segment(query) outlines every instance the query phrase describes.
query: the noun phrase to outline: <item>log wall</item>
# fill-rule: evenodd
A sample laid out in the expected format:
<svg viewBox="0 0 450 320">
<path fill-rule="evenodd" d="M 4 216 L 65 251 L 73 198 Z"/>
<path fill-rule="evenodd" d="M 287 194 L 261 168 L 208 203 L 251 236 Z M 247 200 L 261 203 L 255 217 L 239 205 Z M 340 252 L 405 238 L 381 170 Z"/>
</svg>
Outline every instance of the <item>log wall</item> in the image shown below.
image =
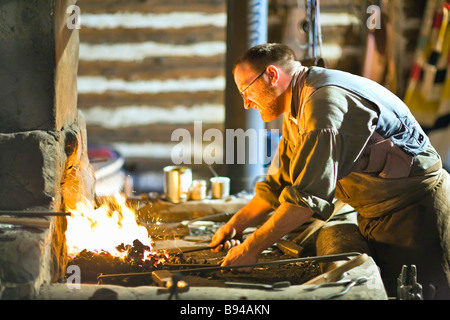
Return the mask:
<svg viewBox="0 0 450 320">
<path fill-rule="evenodd" d="M 224 104 L 226 36 L 226 0 L 131 0 L 127 1 L 111 0 L 79 0 L 78 5 L 81 9 L 80 54 L 78 77 L 78 106 L 86 118 L 89 144 L 110 144 L 126 158 L 126 169 L 135 175 L 135 188 L 144 191 L 161 188 L 162 167 L 172 164 L 170 151 L 179 141 L 171 141 L 171 134 L 176 129 L 185 128 L 194 136 L 194 121 L 202 121 L 202 131 L 214 128 L 224 130 L 225 108 Z M 329 61 L 329 67 L 359 73 L 362 68 L 367 31 L 365 25 L 367 2 L 358 0 L 321 0 L 321 15 L 324 56 Z M 302 38 L 295 26 L 296 16 L 291 13 L 304 1 L 288 0 L 270 0 L 269 5 L 269 42 L 283 42 L 294 45 Z M 193 165 L 194 175 L 209 176 L 210 172 L 205 165 Z"/>
</svg>

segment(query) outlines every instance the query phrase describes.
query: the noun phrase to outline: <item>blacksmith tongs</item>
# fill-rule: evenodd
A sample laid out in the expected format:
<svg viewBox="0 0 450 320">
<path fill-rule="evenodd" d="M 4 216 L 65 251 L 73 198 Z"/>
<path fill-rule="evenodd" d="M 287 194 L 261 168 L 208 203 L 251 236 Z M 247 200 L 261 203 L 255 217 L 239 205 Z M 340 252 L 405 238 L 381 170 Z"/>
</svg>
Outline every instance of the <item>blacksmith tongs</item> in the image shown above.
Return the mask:
<svg viewBox="0 0 450 320">
<path fill-rule="evenodd" d="M 353 287 L 364 283 L 368 281 L 369 278 L 364 276 L 363 276 L 350 281 L 342 291 L 335 294 L 331 294 L 331 295 L 325 297 L 324 300 L 327 300 L 336 298 L 344 295 Z"/>
<path fill-rule="evenodd" d="M 330 287 L 341 286 L 345 286 L 345 288 L 341 291 L 335 294 L 330 295 L 325 297 L 324 299 L 326 300 L 335 298 L 341 296 L 345 294 L 354 286 L 359 285 L 366 282 L 371 278 L 363 276 L 355 279 L 345 279 L 333 282 L 327 282 L 318 284 L 308 288 L 306 288 L 307 291 L 311 291 L 315 290 L 319 288 Z"/>
</svg>

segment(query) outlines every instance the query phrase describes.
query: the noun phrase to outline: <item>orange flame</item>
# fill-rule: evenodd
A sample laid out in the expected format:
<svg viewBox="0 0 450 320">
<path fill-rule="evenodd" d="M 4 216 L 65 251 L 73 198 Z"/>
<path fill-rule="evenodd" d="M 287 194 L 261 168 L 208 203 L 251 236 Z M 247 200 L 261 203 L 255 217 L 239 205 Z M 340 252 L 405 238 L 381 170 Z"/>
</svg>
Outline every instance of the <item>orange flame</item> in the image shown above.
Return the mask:
<svg viewBox="0 0 450 320">
<path fill-rule="evenodd" d="M 119 251 L 116 247 L 120 244 L 132 244 L 134 240 L 138 240 L 143 244 L 152 249 L 144 255 L 144 261 L 153 251 L 153 242 L 147 230 L 144 226 L 140 226 L 136 221 L 135 211 L 126 204 L 126 199 L 118 193 L 105 199 L 101 205 L 97 208 L 89 201 L 78 202 L 75 208 L 67 208 L 71 215 L 67 217 L 66 241 L 68 248 L 68 253 L 69 257 L 74 257 L 80 252 L 85 249 L 92 252 L 98 253 L 104 251 L 108 251 L 111 255 L 123 258 L 126 256 L 126 251 Z"/>
</svg>

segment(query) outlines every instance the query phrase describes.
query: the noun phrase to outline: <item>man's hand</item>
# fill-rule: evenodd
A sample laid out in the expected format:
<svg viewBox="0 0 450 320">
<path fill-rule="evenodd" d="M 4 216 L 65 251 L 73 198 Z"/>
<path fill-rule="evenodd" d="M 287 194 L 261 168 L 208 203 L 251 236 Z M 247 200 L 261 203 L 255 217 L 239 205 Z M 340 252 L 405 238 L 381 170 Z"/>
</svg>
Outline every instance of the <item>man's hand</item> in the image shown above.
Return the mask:
<svg viewBox="0 0 450 320">
<path fill-rule="evenodd" d="M 240 244 L 242 241 L 243 231 L 248 227 L 255 224 L 272 211 L 272 209 L 267 202 L 257 196 L 256 196 L 240 210 L 223 226 L 217 230 L 210 243 L 210 247 L 216 248 L 212 250 L 217 252 L 224 249 L 228 249 Z"/>
<path fill-rule="evenodd" d="M 219 228 L 212 238 L 211 243 L 210 241 L 210 246 L 215 248 L 211 250 L 214 252 L 218 252 L 222 250 L 227 250 L 235 246 L 240 244 L 241 240 L 242 234 L 237 231 L 236 228 L 229 223 L 228 223 L 223 226 Z"/>
<path fill-rule="evenodd" d="M 307 207 L 301 207 L 293 205 L 287 203 L 283 203 L 266 222 L 246 238 L 244 242 L 236 247 L 232 247 L 228 252 L 222 263 L 222 266 L 230 266 L 237 265 L 252 264 L 256 262 L 260 253 L 265 249 L 272 245 L 284 236 L 310 219 L 314 212 Z M 232 238 L 237 234 L 236 229 L 232 223 L 229 222 L 218 230 L 213 238 L 211 245 L 217 245 L 226 240 Z M 250 272 L 252 268 L 239 268 L 234 270 L 240 272 Z"/>
<path fill-rule="evenodd" d="M 221 266 L 238 265 L 242 265 L 253 264 L 258 261 L 258 255 L 253 254 L 249 251 L 246 242 L 243 243 L 231 248 L 228 252 L 226 256 L 222 261 Z M 232 272 L 237 273 L 237 272 L 242 273 L 250 273 L 253 268 L 239 268 L 235 269 L 231 269 Z M 222 272 L 227 272 L 227 270 L 223 270 Z"/>
</svg>

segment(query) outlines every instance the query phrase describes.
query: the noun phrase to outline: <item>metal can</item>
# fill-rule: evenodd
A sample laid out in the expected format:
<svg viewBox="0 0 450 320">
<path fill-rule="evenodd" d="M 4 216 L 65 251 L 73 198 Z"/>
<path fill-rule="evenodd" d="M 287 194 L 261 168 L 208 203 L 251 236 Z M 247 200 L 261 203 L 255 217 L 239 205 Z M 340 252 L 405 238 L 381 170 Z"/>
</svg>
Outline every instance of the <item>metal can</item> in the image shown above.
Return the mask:
<svg viewBox="0 0 450 320">
<path fill-rule="evenodd" d="M 202 200 L 206 198 L 207 188 L 206 181 L 204 180 L 193 180 L 192 184 L 189 190 L 189 198 L 193 200 Z"/>
<path fill-rule="evenodd" d="M 192 183 L 192 172 L 190 168 L 182 166 L 167 166 L 163 168 L 164 172 L 164 188 L 165 198 L 169 201 L 173 203 L 179 203 L 187 200 L 189 189 Z"/>
<path fill-rule="evenodd" d="M 230 193 L 230 178 L 226 177 L 213 177 L 210 179 L 211 185 L 211 194 L 213 199 L 223 199 L 228 197 Z"/>
</svg>

